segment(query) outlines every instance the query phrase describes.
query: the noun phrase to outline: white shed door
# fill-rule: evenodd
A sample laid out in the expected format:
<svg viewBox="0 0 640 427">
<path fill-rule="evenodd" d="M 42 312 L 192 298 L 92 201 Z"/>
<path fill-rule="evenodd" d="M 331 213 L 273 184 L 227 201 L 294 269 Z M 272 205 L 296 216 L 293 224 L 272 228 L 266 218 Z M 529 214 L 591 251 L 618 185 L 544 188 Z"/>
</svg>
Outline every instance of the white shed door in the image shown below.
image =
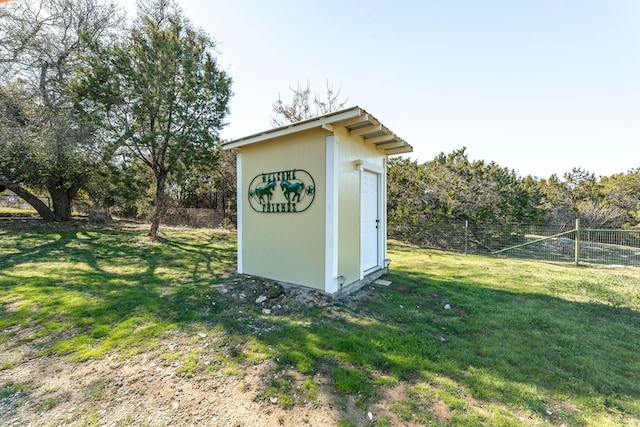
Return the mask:
<svg viewBox="0 0 640 427">
<path fill-rule="evenodd" d="M 361 240 L 362 244 L 361 253 L 361 263 L 362 271 L 365 272 L 378 267 L 379 241 L 379 175 L 368 171 L 362 171 L 362 207 Z"/>
</svg>

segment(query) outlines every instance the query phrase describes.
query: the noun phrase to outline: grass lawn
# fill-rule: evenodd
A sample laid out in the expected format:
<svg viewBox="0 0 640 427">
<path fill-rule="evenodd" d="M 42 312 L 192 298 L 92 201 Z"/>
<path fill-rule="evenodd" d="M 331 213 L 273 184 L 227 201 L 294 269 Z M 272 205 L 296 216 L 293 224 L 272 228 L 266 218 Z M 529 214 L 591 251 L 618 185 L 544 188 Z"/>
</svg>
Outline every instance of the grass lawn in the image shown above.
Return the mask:
<svg viewBox="0 0 640 427">
<path fill-rule="evenodd" d="M 562 425 L 571 426 L 640 425 L 640 269 L 575 266 L 454 254 L 389 242 L 392 273 L 385 277 L 394 283 L 388 287 L 369 287 L 343 300 L 292 298 L 272 283 L 234 274 L 236 243 L 232 232 L 164 228 L 161 243 L 150 243 L 145 237 L 145 230 L 122 226 L 99 228 L 83 225 L 49 225 L 0 223 L 0 420 L 8 420 L 26 404 L 43 413 L 55 410 L 60 401 L 51 397 L 37 402 L 29 399 L 34 383 L 5 379 L 29 360 L 56 356 L 78 365 L 116 355 L 125 361 L 144 353 L 171 363 L 179 374 L 197 381 L 219 375 L 235 378 L 263 365 L 272 372 L 253 392 L 254 402 L 270 402 L 287 414 L 301 409 L 322 411 L 327 394 L 340 410 L 333 419 L 338 426 L 435 425 L 474 426 Z M 170 332 L 184 332 L 196 342 L 206 336 L 211 345 L 167 351 Z M 268 297 L 264 304 L 254 303 L 258 292 Z"/>
<path fill-rule="evenodd" d="M 0 216 L 12 217 L 30 216 L 37 215 L 37 211 L 31 208 L 27 209 L 16 208 L 8 207 L 0 207 Z"/>
</svg>

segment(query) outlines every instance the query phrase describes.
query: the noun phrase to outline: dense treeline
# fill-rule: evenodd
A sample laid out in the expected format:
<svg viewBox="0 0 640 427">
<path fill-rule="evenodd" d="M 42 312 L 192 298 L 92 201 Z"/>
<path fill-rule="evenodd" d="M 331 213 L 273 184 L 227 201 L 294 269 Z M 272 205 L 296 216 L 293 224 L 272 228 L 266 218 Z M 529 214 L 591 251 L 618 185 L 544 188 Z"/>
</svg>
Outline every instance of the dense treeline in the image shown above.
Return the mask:
<svg viewBox="0 0 640 427">
<path fill-rule="evenodd" d="M 236 205 L 235 155 L 219 151 L 219 133 L 228 112 L 231 78 L 216 65 L 214 40 L 200 29 L 194 28 L 173 0 L 146 0 L 139 2 L 138 16 L 129 24 L 116 4 L 108 0 L 17 0 L 0 7 L 0 193 L 9 189 L 32 205 L 47 221 L 71 220 L 72 204 L 78 201 L 129 216 L 145 216 L 153 219 L 150 235 L 153 239 L 164 211 L 170 206 L 214 209 L 232 214 Z M 553 175 L 546 179 L 518 176 L 515 172 L 491 162 L 469 160 L 463 148 L 422 163 L 404 158 L 390 158 L 388 173 L 388 214 L 390 235 L 422 244 L 433 237 L 433 225 L 468 221 L 472 224 L 532 223 L 569 226 L 578 216 L 586 227 L 640 228 L 640 168 L 604 178 L 578 168 L 561 176 Z M 326 99 L 297 84 L 290 104 L 279 99 L 273 104 L 274 124 L 289 123 L 343 107 L 345 101 L 338 100 L 339 92 L 327 83 Z M 36 197 L 47 193 L 53 202 L 52 209 Z"/>
<path fill-rule="evenodd" d="M 640 228 L 640 168 L 608 177 L 598 177 L 582 169 L 576 168 L 560 177 L 553 175 L 547 179 L 538 179 L 530 176 L 520 177 L 513 171 L 492 162 L 470 161 L 464 148 L 448 154 L 441 153 L 432 160 L 422 163 L 404 158 L 390 159 L 388 171 L 388 205 L 389 231 L 391 236 L 420 244 L 431 243 L 436 237 L 433 232 L 435 224 L 468 222 L 472 227 L 481 224 L 540 224 L 563 227 L 571 225 L 579 217 L 586 228 Z"/>
<path fill-rule="evenodd" d="M 135 213 L 145 205 L 149 207 L 151 222 L 149 237 L 155 240 L 163 214 L 171 201 L 166 195 L 172 190 L 190 197 L 215 181 L 214 174 L 221 156 L 218 147 L 220 129 L 224 126 L 231 92 L 231 78 L 217 66 L 215 42 L 208 34 L 192 25 L 182 13 L 175 0 L 140 0 L 136 19 L 129 24 L 116 4 L 107 0 L 17 0 L 0 8 L 0 190 L 9 189 L 29 203 L 48 221 L 71 220 L 72 203 L 83 196 L 97 206 L 108 208 L 116 206 Z M 36 195 L 47 192 L 53 202 L 53 209 L 43 203 Z"/>
</svg>

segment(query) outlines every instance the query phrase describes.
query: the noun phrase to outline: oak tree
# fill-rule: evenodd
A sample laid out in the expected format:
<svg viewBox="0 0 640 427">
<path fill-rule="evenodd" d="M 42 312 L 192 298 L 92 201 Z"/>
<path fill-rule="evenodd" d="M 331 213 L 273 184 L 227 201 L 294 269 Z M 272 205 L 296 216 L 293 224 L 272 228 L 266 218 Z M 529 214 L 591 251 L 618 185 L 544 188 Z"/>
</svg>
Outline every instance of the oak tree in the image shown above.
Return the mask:
<svg viewBox="0 0 640 427">
<path fill-rule="evenodd" d="M 69 220 L 71 216 L 71 203 L 79 190 L 90 178 L 95 165 L 99 160 L 97 147 L 100 137 L 73 112 L 73 105 L 66 88 L 81 57 L 87 53 L 90 45 L 99 45 L 118 33 L 120 17 L 114 4 L 88 0 L 21 0 L 0 6 L 0 186 L 11 190 L 30 204 L 47 220 Z M 38 198 L 34 192 L 48 191 L 53 202 L 53 211 Z"/>
</svg>

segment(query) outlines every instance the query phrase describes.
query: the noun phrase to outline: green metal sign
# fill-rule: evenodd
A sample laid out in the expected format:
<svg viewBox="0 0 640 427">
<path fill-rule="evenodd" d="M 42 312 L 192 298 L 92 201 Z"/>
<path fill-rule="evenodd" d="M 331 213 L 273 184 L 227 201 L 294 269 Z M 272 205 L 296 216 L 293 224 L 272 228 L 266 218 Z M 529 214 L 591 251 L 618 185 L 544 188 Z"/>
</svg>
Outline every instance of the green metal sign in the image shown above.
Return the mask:
<svg viewBox="0 0 640 427">
<path fill-rule="evenodd" d="M 248 189 L 248 197 L 249 203 L 254 211 L 262 213 L 296 213 L 305 211 L 312 203 L 315 197 L 315 183 L 312 177 L 307 171 L 299 169 L 294 169 L 283 171 L 262 173 L 253 178 Z"/>
</svg>

